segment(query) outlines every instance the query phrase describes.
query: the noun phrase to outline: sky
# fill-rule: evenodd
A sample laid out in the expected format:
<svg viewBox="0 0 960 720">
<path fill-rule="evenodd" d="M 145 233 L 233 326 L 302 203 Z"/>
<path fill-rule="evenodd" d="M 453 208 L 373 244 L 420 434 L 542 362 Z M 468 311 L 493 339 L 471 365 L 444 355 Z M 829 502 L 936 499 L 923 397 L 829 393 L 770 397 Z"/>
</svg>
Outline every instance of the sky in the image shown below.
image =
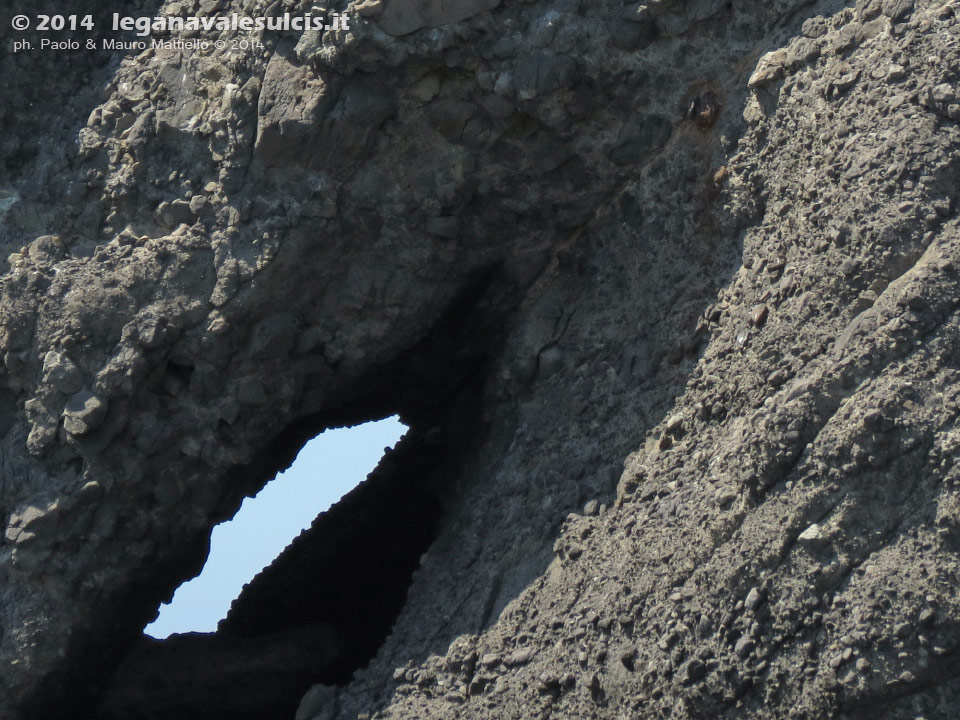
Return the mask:
<svg viewBox="0 0 960 720">
<path fill-rule="evenodd" d="M 280 474 L 253 498 L 247 498 L 234 518 L 215 527 L 212 534 L 210 554 L 200 575 L 180 586 L 170 604 L 161 605 L 159 617 L 144 629 L 145 634 L 162 639 L 173 633 L 196 632 L 214 632 L 218 623 L 226 614 L 232 600 L 238 596 L 244 584 L 275 559 L 286 546 L 322 512 L 363 481 L 378 463 L 386 447 L 392 447 L 407 429 L 396 416 L 350 428 L 328 430 L 307 443 L 287 471 Z"/>
</svg>

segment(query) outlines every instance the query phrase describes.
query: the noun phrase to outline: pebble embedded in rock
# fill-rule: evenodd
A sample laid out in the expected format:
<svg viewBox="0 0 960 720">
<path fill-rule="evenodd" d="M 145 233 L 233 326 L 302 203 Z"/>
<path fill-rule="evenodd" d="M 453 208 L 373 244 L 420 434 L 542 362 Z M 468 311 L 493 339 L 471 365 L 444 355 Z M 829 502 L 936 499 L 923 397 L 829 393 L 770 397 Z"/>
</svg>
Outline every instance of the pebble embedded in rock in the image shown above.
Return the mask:
<svg viewBox="0 0 960 720">
<path fill-rule="evenodd" d="M 714 502 L 719 506 L 723 506 L 731 502 L 737 498 L 738 494 L 736 490 L 732 488 L 727 487 L 725 488 L 719 488 L 714 495 Z"/>
<path fill-rule="evenodd" d="M 826 536 L 822 528 L 819 524 L 814 523 L 804 530 L 798 537 L 798 541 L 811 545 L 818 545 L 823 544 L 826 540 Z"/>
<path fill-rule="evenodd" d="M 741 636 L 735 644 L 734 650 L 738 657 L 742 659 L 750 655 L 756 647 L 755 641 L 751 638 L 747 636 Z"/>
<path fill-rule="evenodd" d="M 782 77 L 787 57 L 787 51 L 784 49 L 779 49 L 768 53 L 761 58 L 754 73 L 750 77 L 746 86 L 751 89 L 757 89 L 765 86 Z"/>
<path fill-rule="evenodd" d="M 63 412 L 64 427 L 70 435 L 80 436 L 88 433 L 100 427 L 106 417 L 107 411 L 107 402 L 90 391 L 80 391 L 69 398 Z"/>
<path fill-rule="evenodd" d="M 77 392 L 83 387 L 83 376 L 79 369 L 70 359 L 59 353 L 52 351 L 45 354 L 43 368 L 44 380 L 50 383 L 61 392 L 69 395 Z"/>
<path fill-rule="evenodd" d="M 104 493 L 104 488 L 98 481 L 89 481 L 82 486 L 79 493 L 80 501 L 87 503 L 92 503 L 97 501 L 103 497 Z"/>
<path fill-rule="evenodd" d="M 707 667 L 701 660 L 694 658 L 687 663 L 682 672 L 683 676 L 683 682 L 689 684 L 697 682 L 705 677 L 707 673 Z"/>
<path fill-rule="evenodd" d="M 500 663 L 500 655 L 497 653 L 488 653 L 483 655 L 480 659 L 480 664 L 485 667 L 491 667 L 496 665 Z"/>
<path fill-rule="evenodd" d="M 146 349 L 155 349 L 160 347 L 166 338 L 168 333 L 167 323 L 165 319 L 147 316 L 142 318 L 138 319 L 136 327 L 137 331 L 137 338 L 142 347 Z"/>
<path fill-rule="evenodd" d="M 666 432 L 677 436 L 683 432 L 684 422 L 684 417 L 682 413 L 676 413 L 667 420 L 666 427 Z"/>
<path fill-rule="evenodd" d="M 507 655 L 503 660 L 504 665 L 508 667 L 513 667 L 523 665 L 531 660 L 535 652 L 533 648 L 520 648 Z"/>
<path fill-rule="evenodd" d="M 768 305 L 760 305 L 754 308 L 751 315 L 751 321 L 754 326 L 759 327 L 763 326 L 767 319 L 769 311 Z"/>
<path fill-rule="evenodd" d="M 786 374 L 781 370 L 774 370 L 768 377 L 766 381 L 775 387 L 779 387 L 785 383 L 787 378 Z"/>
</svg>

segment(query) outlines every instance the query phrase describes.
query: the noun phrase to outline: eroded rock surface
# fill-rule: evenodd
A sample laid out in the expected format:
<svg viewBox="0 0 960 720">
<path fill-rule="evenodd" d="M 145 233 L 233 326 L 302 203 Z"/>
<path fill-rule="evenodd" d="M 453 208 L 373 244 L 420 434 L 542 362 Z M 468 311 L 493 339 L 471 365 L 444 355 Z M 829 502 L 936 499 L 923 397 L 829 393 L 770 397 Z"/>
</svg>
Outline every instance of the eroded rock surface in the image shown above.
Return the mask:
<svg viewBox="0 0 960 720">
<path fill-rule="evenodd" d="M 4 533 L 0 552 L 0 715 L 11 718 L 267 717 L 304 693 L 297 719 L 475 717 L 955 717 L 960 701 L 957 673 L 957 359 L 960 355 L 958 22 L 953 2 L 804 2 L 430 2 L 367 0 L 338 8 L 353 19 L 349 31 L 263 34 L 261 47 L 200 52 L 163 49 L 93 61 L 54 139 L 78 138 L 74 154 L 5 152 L 0 193 L 8 258 L 0 284 L 0 420 Z M 216 637 L 157 645 L 137 638 L 159 603 L 202 564 L 210 529 L 287 463 L 311 433 L 396 412 L 415 429 L 392 463 L 345 507 L 321 519 L 243 593 Z M 389 613 L 370 622 L 363 652 L 345 653 L 358 621 L 339 612 L 370 578 L 324 583 L 358 547 L 338 526 L 349 507 L 377 516 L 377 484 L 414 470 L 410 492 L 436 511 L 402 510 L 428 529 L 410 540 Z M 162 9 L 185 14 L 306 12 L 303 3 L 176 1 Z M 247 684 L 259 671 L 268 688 L 243 693 L 242 711 L 215 703 L 225 688 Z M 17 58 L 6 75 L 12 92 L 28 96 L 30 64 Z M 32 132 L 29 109 L 0 117 L 14 139 Z M 330 600 L 328 608 L 279 601 L 307 587 Z M 182 668 L 223 666 L 205 679 Z"/>
</svg>

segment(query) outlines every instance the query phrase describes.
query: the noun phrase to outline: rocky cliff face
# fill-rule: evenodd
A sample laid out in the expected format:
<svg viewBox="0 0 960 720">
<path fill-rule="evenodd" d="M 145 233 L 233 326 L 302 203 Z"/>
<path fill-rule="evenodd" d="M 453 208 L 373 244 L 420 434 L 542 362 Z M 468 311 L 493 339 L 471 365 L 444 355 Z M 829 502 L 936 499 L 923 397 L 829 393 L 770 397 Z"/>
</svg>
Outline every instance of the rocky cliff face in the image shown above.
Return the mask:
<svg viewBox="0 0 960 720">
<path fill-rule="evenodd" d="M 960 21 L 953 1 L 654 2 L 363 0 L 334 8 L 352 18 L 349 30 L 262 33 L 217 49 L 177 48 L 191 33 L 139 53 L 5 54 L 0 208 L 5 261 L 0 287 L 0 504 L 6 526 L 0 547 L 0 715 L 11 720 L 140 718 L 717 717 L 954 717 L 960 705 L 958 666 L 960 491 L 957 486 L 960 241 L 956 213 L 960 171 Z M 211 528 L 287 464 L 314 433 L 399 412 L 412 430 L 369 481 L 318 521 L 240 596 L 217 634 L 154 642 L 139 635 L 160 602 L 202 565 Z M 126 2 L 124 13 L 269 16 L 311 9 L 299 1 Z"/>
</svg>

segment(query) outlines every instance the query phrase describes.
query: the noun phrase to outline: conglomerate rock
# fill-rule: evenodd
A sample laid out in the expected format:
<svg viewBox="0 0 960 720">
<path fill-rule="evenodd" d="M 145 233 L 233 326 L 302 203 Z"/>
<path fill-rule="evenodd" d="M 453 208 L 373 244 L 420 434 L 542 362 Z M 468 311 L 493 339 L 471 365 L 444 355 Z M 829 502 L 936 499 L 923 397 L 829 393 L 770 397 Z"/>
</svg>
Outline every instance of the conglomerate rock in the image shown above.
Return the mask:
<svg viewBox="0 0 960 720">
<path fill-rule="evenodd" d="M 958 415 L 959 374 L 960 21 L 955 3 L 930 0 L 659 2 L 364 0 L 328 8 L 350 18 L 349 30 L 169 35 L 158 48 L 5 57 L 0 211 L 6 260 L 0 285 L 0 502 L 6 526 L 0 548 L 0 716 L 7 718 L 299 718 L 955 718 L 960 707 Z M 397 413 L 413 428 L 374 476 L 305 533 L 239 597 L 217 634 L 149 642 L 139 632 L 178 583 L 200 569 L 211 528 L 291 461 L 301 444 L 322 429 Z M 272 16 L 310 11 L 301 1 L 127 2 L 126 13 Z"/>
</svg>

